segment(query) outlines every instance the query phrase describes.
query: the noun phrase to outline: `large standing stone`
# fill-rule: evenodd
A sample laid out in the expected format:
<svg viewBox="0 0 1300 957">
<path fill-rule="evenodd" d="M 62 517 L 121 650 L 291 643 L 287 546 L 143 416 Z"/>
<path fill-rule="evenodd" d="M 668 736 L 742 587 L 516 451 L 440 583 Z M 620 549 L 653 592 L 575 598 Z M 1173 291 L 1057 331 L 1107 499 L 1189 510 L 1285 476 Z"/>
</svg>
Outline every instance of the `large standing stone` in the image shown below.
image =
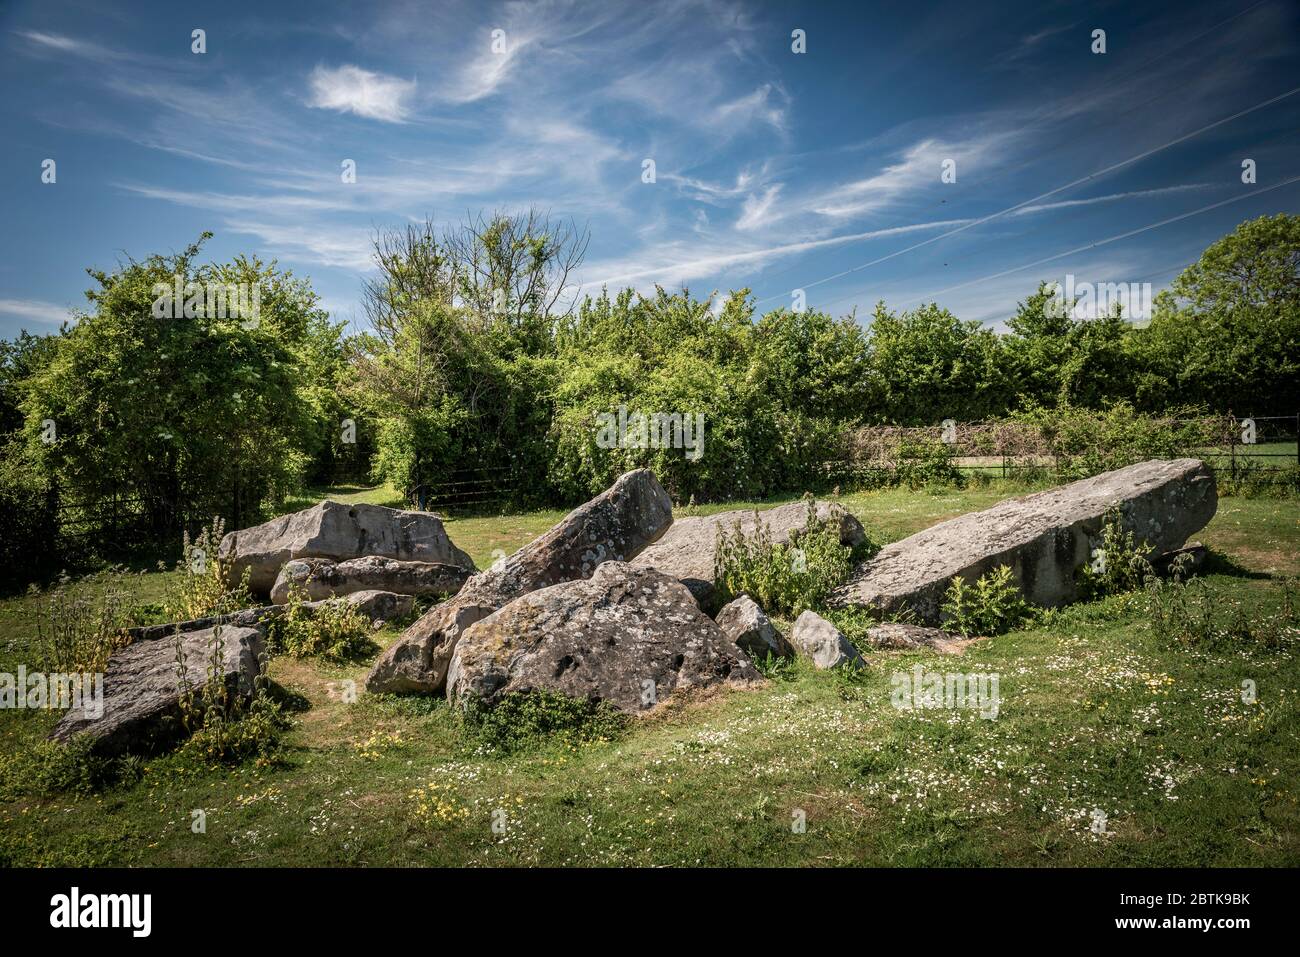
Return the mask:
<svg viewBox="0 0 1300 957">
<path fill-rule="evenodd" d="M 103 680 L 103 713 L 96 718 L 93 708 L 84 707 L 66 712 L 50 734 L 51 739 L 66 741 L 79 734 L 90 734 L 95 752 L 108 756 L 147 749 L 178 733 L 182 694 L 176 641 L 139 641 L 111 655 Z M 179 641 L 184 654 L 184 673 L 191 688 L 197 691 L 204 687 L 218 643 L 221 677 L 230 693 L 246 700 L 251 699 L 265 646 L 258 629 L 224 626 L 181 634 Z"/>
<path fill-rule="evenodd" d="M 832 595 L 831 605 L 868 605 L 891 611 L 910 606 L 924 623 L 939 624 L 944 595 L 952 579 L 959 576 L 970 583 L 1001 565 L 1009 565 L 1026 598 L 1039 606 L 1057 607 L 1077 598 L 1076 571 L 1092 559 L 1092 550 L 1100 545 L 1104 514 L 1109 506 L 1120 505 L 1124 526 L 1156 556 L 1180 547 L 1191 534 L 1204 527 L 1216 512 L 1217 496 L 1213 472 L 1198 459 L 1151 460 L 1042 492 L 1006 501 L 986 510 L 961 516 L 887 546 L 857 569 L 852 578 Z"/>
<path fill-rule="evenodd" d="M 690 592 L 675 579 L 652 568 L 640 568 L 614 560 L 599 566 L 590 579 L 566 582 L 526 594 L 464 631 L 456 645 L 447 677 L 448 697 L 474 698 L 490 706 L 506 693 L 545 690 L 608 703 L 628 713 L 645 710 L 675 691 L 725 682 L 747 684 L 763 680 L 741 651 L 698 606 Z"/>
<path fill-rule="evenodd" d="M 621 475 L 612 487 L 573 511 L 541 537 L 471 578 L 456 596 L 428 611 L 383 653 L 368 676 L 366 686 L 372 692 L 437 692 L 444 688 L 448 666 L 461 631 L 520 596 L 557 583 L 588 578 L 603 561 L 627 561 L 662 535 L 672 522 L 671 499 L 648 469 L 640 469 Z"/>
<path fill-rule="evenodd" d="M 681 580 L 705 609 L 712 610 L 716 603 L 714 565 L 716 544 L 721 530 L 732 534 L 737 526 L 744 535 L 753 536 L 760 521 L 774 544 L 789 542 L 808 528 L 809 510 L 807 502 L 799 501 L 763 511 L 737 510 L 699 517 L 688 517 L 677 520 L 661 540 L 641 553 L 633 563 L 639 566 L 653 566 Z M 838 503 L 819 501 L 816 505 L 816 516 L 823 521 L 833 521 L 839 526 L 841 543 L 854 547 L 866 539 L 861 523 Z"/>
<path fill-rule="evenodd" d="M 760 607 L 747 595 L 742 595 L 723 607 L 716 617 L 716 624 L 741 650 L 752 657 L 760 660 L 769 655 L 784 657 L 794 656 L 794 649 L 775 627 Z"/>
<path fill-rule="evenodd" d="M 811 611 L 805 611 L 796 620 L 792 630 L 792 641 L 795 646 L 810 657 L 819 669 L 829 669 L 849 665 L 864 667 L 865 663 L 856 647 L 830 622 Z"/>
<path fill-rule="evenodd" d="M 433 513 L 399 510 L 367 504 L 349 505 L 327 500 L 307 509 L 279 517 L 258 526 L 225 534 L 220 545 L 219 558 L 229 563 L 232 581 L 238 582 L 246 568 L 250 570 L 250 589 L 257 594 L 269 593 L 282 566 L 292 558 L 324 558 L 341 561 L 372 555 L 406 561 L 433 562 L 457 566 L 472 572 L 475 567 L 470 557 L 451 542 L 439 517 Z"/>
<path fill-rule="evenodd" d="M 376 556 L 368 556 L 341 562 L 317 558 L 291 560 L 282 567 L 269 595 L 273 604 L 282 604 L 288 600 L 290 589 L 295 585 L 302 589 L 308 600 L 316 600 L 363 591 L 376 590 L 412 596 L 448 596 L 456 594 L 473 572 L 463 566 L 432 562 L 410 562 Z"/>
</svg>

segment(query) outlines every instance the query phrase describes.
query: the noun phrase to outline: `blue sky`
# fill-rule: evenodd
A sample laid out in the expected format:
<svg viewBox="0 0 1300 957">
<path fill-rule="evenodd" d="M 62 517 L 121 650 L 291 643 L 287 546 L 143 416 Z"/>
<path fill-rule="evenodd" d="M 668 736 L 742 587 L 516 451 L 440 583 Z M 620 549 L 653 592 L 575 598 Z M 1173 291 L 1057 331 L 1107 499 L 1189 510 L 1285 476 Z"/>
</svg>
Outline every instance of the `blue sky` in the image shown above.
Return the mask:
<svg viewBox="0 0 1300 957">
<path fill-rule="evenodd" d="M 1299 207 L 1300 149 L 1300 5 L 1291 0 L 1155 3 L 613 3 L 144 3 L 64 2 L 0 3 L 2 166 L 6 228 L 0 232 L 0 336 L 49 331 L 84 301 L 85 269 L 179 249 L 210 228 L 212 259 L 253 251 L 310 278 L 334 316 L 355 323 L 373 230 L 427 217 L 449 223 L 471 212 L 539 207 L 591 230 L 582 288 L 688 286 L 695 295 L 751 287 L 762 311 L 790 303 L 793 289 L 804 288 L 808 307 L 867 316 L 876 300 L 901 308 L 934 298 L 961 316 L 999 326 L 1039 279 L 1165 284 L 1207 245 L 1245 219 Z M 1244 158 L 1256 160 L 1257 183 L 1241 183 Z M 57 182 L 41 183 L 42 161 L 57 161 Z M 193 29 L 206 30 L 206 54 L 191 52 Z M 1106 30 L 1106 53 L 1092 53 L 1093 30 Z M 356 183 L 342 183 L 343 160 L 356 161 Z M 945 159 L 956 161 L 956 183 L 940 181 Z M 793 30 L 806 32 L 806 53 L 792 52 Z M 655 183 L 643 183 L 643 160 L 655 161 Z"/>
</svg>

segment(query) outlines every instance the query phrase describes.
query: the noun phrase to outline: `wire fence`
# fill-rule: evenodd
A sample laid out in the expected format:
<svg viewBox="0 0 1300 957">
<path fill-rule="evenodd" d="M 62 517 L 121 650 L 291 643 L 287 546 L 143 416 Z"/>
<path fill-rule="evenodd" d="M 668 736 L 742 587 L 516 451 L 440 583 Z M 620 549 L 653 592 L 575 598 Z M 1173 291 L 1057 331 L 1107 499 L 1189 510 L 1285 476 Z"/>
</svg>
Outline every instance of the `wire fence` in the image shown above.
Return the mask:
<svg viewBox="0 0 1300 957">
<path fill-rule="evenodd" d="M 980 473 L 1013 477 L 1028 473 L 1067 476 L 1116 466 L 1126 456 L 1134 461 L 1155 457 L 1195 457 L 1235 480 L 1248 473 L 1279 472 L 1300 468 L 1300 414 L 1291 416 L 1170 418 L 1135 423 L 1131 434 L 1119 436 L 1095 426 L 1095 418 L 1082 428 L 1068 421 L 1053 424 L 1017 419 L 964 423 L 948 420 L 938 425 L 919 427 L 867 426 L 849 433 L 842 455 L 822 463 L 824 474 L 839 478 L 885 477 L 938 462 L 965 473 Z"/>
<path fill-rule="evenodd" d="M 406 499 L 422 510 L 448 509 L 479 510 L 517 500 L 520 489 L 518 479 L 512 466 L 483 466 L 456 470 L 435 481 L 418 485 L 407 491 Z"/>
</svg>

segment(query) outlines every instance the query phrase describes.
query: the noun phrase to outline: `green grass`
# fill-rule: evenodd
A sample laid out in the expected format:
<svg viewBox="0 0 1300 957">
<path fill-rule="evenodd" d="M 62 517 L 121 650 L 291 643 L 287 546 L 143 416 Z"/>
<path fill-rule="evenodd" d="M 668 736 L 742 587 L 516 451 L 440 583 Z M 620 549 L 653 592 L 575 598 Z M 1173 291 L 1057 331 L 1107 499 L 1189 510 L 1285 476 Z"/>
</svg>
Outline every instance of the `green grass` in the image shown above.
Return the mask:
<svg viewBox="0 0 1300 957">
<path fill-rule="evenodd" d="M 0 806 L 0 862 L 23 865 L 1022 865 L 1295 865 L 1299 863 L 1297 785 L 1300 780 L 1300 673 L 1294 640 L 1279 647 L 1172 648 L 1150 633 L 1139 600 L 1121 596 L 1070 609 L 1041 626 L 974 643 L 959 659 L 920 652 L 869 653 L 871 668 L 856 678 L 796 667 L 757 691 L 721 691 L 673 701 L 609 740 L 496 753 L 462 729 L 444 702 L 363 696 L 352 706 L 330 696 L 331 682 L 363 679 L 368 666 L 276 659 L 270 675 L 309 706 L 295 714 L 282 766 L 193 771 L 163 757 L 149 762 L 139 783 L 97 794 L 15 798 Z M 1277 613 L 1281 575 L 1300 575 L 1300 510 L 1293 501 L 1226 498 L 1201 538 L 1215 551 L 1208 581 L 1218 594 L 1248 603 L 1259 617 Z M 893 539 L 1022 490 L 1001 486 L 935 494 L 892 489 L 841 498 L 881 538 Z M 1003 704 L 996 721 L 968 711 L 899 711 L 890 706 L 890 675 L 920 663 L 929 670 L 998 673 Z M 483 565 L 495 547 L 510 551 L 550 526 L 560 513 L 453 519 L 451 536 Z M 47 712 L 0 713 L 0 758 L 36 743 L 53 721 Z M 7 663 L 19 660 L 31 632 L 25 597 L 0 603 L 0 648 Z M 1239 689 L 1246 678 L 1257 683 L 1258 704 L 1243 705 Z M 195 808 L 207 811 L 207 834 L 189 830 Z M 1090 830 L 1094 808 L 1107 814 L 1107 835 Z M 143 575 L 141 589 L 159 591 L 161 575 Z M 791 827 L 799 811 L 807 820 L 803 834 Z"/>
</svg>

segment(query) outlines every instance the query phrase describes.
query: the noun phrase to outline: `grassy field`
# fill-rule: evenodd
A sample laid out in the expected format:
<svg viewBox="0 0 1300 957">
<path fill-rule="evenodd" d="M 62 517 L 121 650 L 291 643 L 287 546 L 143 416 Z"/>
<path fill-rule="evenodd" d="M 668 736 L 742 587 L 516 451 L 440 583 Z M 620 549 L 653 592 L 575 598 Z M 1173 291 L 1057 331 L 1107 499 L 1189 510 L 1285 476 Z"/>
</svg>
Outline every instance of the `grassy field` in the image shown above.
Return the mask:
<svg viewBox="0 0 1300 957">
<path fill-rule="evenodd" d="M 267 767 L 197 768 L 163 757 L 148 762 L 138 783 L 98 793 L 25 794 L 21 781 L 0 781 L 0 862 L 12 865 L 1247 865 L 1294 866 L 1300 862 L 1300 673 L 1295 636 L 1276 645 L 1239 641 L 1175 647 L 1152 633 L 1142 596 L 1119 596 L 1070 609 L 1033 628 L 975 642 L 961 658 L 922 652 L 872 652 L 868 672 L 856 677 L 796 668 L 754 691 L 729 690 L 668 702 L 615 739 L 578 745 L 540 744 L 505 755 L 474 742 L 443 701 L 366 696 L 347 705 L 329 693 L 339 679 L 363 680 L 368 663 L 340 665 L 280 658 L 270 664 L 273 681 L 301 699 L 281 760 Z M 1280 613 L 1283 576 L 1300 574 L 1300 509 L 1294 500 L 1224 498 L 1203 539 L 1213 550 L 1207 581 L 1221 607 L 1240 602 L 1257 622 Z M 844 496 L 841 500 L 881 539 L 894 539 L 1017 492 L 996 486 L 935 494 L 892 490 Z M 1002 701 L 995 721 L 961 710 L 903 711 L 890 707 L 890 676 L 919 664 L 929 670 L 997 673 Z M 550 527 L 559 512 L 451 519 L 451 536 L 483 566 Z M 35 597 L 0 602 L 0 671 L 27 659 Z M 0 713 L 0 762 L 26 752 L 54 723 L 49 712 Z M 330 497 L 385 502 L 392 490 L 334 489 Z M 135 582 L 144 601 L 160 595 L 166 575 L 149 572 Z M 206 833 L 191 832 L 192 811 L 206 811 Z M 1241 689 L 1247 679 L 1257 686 L 1257 703 L 1243 703 Z M 1105 815 L 1105 833 L 1092 830 L 1098 813 Z"/>
</svg>

